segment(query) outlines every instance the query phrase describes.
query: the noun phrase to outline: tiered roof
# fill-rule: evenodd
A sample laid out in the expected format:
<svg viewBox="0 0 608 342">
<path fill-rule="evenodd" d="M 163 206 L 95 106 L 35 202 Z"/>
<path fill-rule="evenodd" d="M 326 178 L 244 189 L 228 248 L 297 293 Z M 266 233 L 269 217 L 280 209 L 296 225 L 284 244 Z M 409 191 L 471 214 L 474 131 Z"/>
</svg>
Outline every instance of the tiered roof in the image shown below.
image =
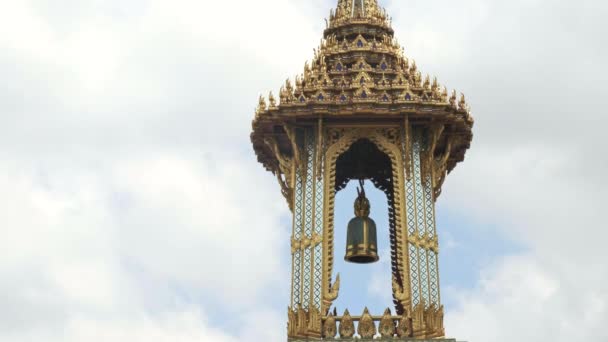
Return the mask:
<svg viewBox="0 0 608 342">
<path fill-rule="evenodd" d="M 447 88 L 439 84 L 437 79 L 421 73 L 414 61 L 407 58 L 402 48 L 394 37 L 391 21 L 385 10 L 378 5 L 377 0 L 338 0 L 337 9 L 331 11 L 319 48 L 314 50 L 312 61 L 305 63 L 303 73 L 295 78 L 294 84 L 288 79 L 280 89 L 278 100 L 270 92 L 268 104 L 262 95 L 256 110 L 251 138 L 259 160 L 269 170 L 276 170 L 279 162 L 264 140 L 270 134 L 278 143 L 283 154 L 292 155 L 291 147 L 284 128 L 286 124 L 297 124 L 315 123 L 320 117 L 326 122 L 388 122 L 402 119 L 406 114 L 413 127 L 440 123 L 444 125 L 443 136 L 438 143 L 437 151 L 441 151 L 449 139 L 451 152 L 447 167 L 448 171 L 454 168 L 457 162 L 462 160 L 472 138 L 473 120 L 463 94 L 458 99 L 455 91 L 449 93 Z"/>
</svg>

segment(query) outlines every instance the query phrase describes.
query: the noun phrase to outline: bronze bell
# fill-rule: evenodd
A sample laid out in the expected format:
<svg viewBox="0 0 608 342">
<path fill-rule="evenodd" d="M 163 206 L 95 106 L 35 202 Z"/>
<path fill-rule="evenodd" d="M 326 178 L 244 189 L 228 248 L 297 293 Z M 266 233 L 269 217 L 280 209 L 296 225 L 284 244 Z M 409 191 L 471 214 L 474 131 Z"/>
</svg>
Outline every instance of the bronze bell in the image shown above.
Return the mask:
<svg viewBox="0 0 608 342">
<path fill-rule="evenodd" d="M 345 261 L 362 264 L 376 262 L 379 258 L 377 252 L 377 239 L 375 222 L 369 217 L 370 205 L 363 188 L 363 180 L 359 180 L 360 188 L 357 189 L 358 195 L 355 201 L 354 206 L 355 217 L 349 221 L 347 231 L 347 237 Z"/>
</svg>

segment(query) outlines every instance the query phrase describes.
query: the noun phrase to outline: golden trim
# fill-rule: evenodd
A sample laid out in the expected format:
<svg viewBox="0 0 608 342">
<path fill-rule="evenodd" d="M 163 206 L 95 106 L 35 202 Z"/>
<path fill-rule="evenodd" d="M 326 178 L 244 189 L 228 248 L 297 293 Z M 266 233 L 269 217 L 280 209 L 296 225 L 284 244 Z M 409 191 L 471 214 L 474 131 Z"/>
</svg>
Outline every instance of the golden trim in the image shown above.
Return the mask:
<svg viewBox="0 0 608 342">
<path fill-rule="evenodd" d="M 405 136 L 405 156 L 406 154 L 405 166 L 406 180 L 411 182 L 412 164 L 411 166 L 412 141 L 411 130 L 411 126 L 409 122 L 409 116 L 405 114 L 404 118 Z"/>
<path fill-rule="evenodd" d="M 334 254 L 333 249 L 334 228 L 333 224 L 334 216 L 335 194 L 336 160 L 343 153 L 356 141 L 364 138 L 368 139 L 390 158 L 393 173 L 394 208 L 401 208 L 404 201 L 403 172 L 401 154 L 401 149 L 396 143 L 399 137 L 394 135 L 394 131 L 389 132 L 390 141 L 385 135 L 387 131 L 378 127 L 368 128 L 359 127 L 347 129 L 337 126 L 338 130 L 328 134 L 331 138 L 328 142 L 327 151 L 325 157 L 325 180 L 324 213 L 323 262 L 323 296 L 322 313 L 326 313 L 334 300 L 329 291 L 332 274 Z M 396 243 L 397 256 L 402 255 L 402 259 L 397 261 L 399 273 L 403 282 L 409 284 L 409 274 L 404 273 L 404 264 L 408 263 L 407 254 L 403 253 L 403 239 L 398 235 Z M 395 226 L 396 234 L 402 235 L 404 224 L 402 210 L 395 210 Z M 411 294 L 409 290 L 402 304 L 407 308 L 411 305 Z M 326 129 L 331 132 L 333 125 Z M 395 289 L 393 289 L 394 295 L 396 297 Z M 393 126 L 398 130 L 399 126 Z"/>
<path fill-rule="evenodd" d="M 285 198 L 292 213 L 294 209 L 294 204 L 293 197 L 294 189 L 291 175 L 293 168 L 292 166 L 294 162 L 292 157 L 284 156 L 280 151 L 275 137 L 266 137 L 264 142 L 273 152 L 277 161 L 277 163 L 273 170 L 281 187 L 281 193 Z"/>
</svg>

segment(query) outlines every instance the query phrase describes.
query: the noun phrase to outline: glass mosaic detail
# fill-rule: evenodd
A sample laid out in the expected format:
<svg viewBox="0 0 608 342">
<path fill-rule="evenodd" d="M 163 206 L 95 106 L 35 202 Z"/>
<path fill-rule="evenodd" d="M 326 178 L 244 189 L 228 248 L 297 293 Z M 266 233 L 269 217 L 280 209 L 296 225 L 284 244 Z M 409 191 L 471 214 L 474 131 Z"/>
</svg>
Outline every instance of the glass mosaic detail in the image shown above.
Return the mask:
<svg viewBox="0 0 608 342">
<path fill-rule="evenodd" d="M 321 237 L 323 235 L 324 213 L 324 183 L 323 174 L 316 174 L 316 172 L 322 172 L 321 168 L 315 165 L 315 183 L 314 214 L 314 232 Z M 322 243 L 314 247 L 313 287 L 313 304 L 319 309 L 321 309 L 322 272 L 322 261 L 323 257 L 322 252 Z M 315 151 L 315 160 L 321 160 L 321 158 L 317 158 L 316 153 L 319 151 Z M 316 139 L 321 139 L 317 135 Z"/>
<path fill-rule="evenodd" d="M 314 151 L 315 147 L 314 134 L 311 129 L 307 129 L 306 132 L 305 144 L 306 152 L 306 169 L 304 191 L 304 233 L 307 238 L 311 238 L 313 230 L 313 190 L 315 177 L 314 176 Z M 312 248 L 308 247 L 304 251 L 303 289 L 302 304 L 303 308 L 308 308 L 310 301 L 310 293 L 312 277 Z"/>
<path fill-rule="evenodd" d="M 405 184 L 406 212 L 406 219 L 408 236 L 415 239 L 408 241 L 408 252 L 410 267 L 410 276 L 412 296 L 412 302 L 414 306 L 424 300 L 427 307 L 432 304 L 440 306 L 438 259 L 437 253 L 427 246 L 423 247 L 415 241 L 429 242 L 436 239 L 435 214 L 431 175 L 429 174 L 422 175 L 421 158 L 423 158 L 423 137 L 419 130 L 414 135 L 411 154 L 411 162 L 412 179 Z"/>
<path fill-rule="evenodd" d="M 301 239 L 303 232 L 302 219 L 303 221 L 303 187 L 301 173 L 298 169 L 295 175 L 295 196 L 294 213 L 293 238 L 297 240 Z M 302 275 L 301 271 L 302 259 L 302 254 L 300 249 L 293 254 L 293 266 L 292 283 L 293 281 L 292 307 L 296 307 L 302 303 L 301 298 L 301 283 Z"/>
<path fill-rule="evenodd" d="M 322 297 L 321 293 L 322 287 L 322 245 L 320 244 L 314 248 L 314 272 L 313 303 L 317 309 L 321 309 L 321 301 Z"/>
<path fill-rule="evenodd" d="M 418 258 L 417 247 L 410 243 L 408 245 L 408 252 L 410 260 L 410 276 L 412 296 L 412 303 L 415 307 L 420 301 L 420 286 L 419 281 Z"/>
</svg>

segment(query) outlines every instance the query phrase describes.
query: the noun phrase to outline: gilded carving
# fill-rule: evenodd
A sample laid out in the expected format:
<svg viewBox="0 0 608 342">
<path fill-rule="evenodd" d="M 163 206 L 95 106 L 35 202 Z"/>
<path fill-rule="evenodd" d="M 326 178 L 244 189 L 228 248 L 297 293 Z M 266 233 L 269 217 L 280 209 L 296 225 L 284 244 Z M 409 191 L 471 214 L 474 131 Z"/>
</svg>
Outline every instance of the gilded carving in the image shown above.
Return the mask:
<svg viewBox="0 0 608 342">
<path fill-rule="evenodd" d="M 443 305 L 438 308 L 433 304 L 432 304 L 427 307 L 423 299 L 414 309 L 412 314 L 413 324 L 413 335 L 417 338 L 432 338 L 443 337 L 445 334 L 443 323 Z"/>
<path fill-rule="evenodd" d="M 299 304 L 297 310 L 293 310 L 290 306 L 288 309 L 288 321 L 287 325 L 288 337 L 306 338 L 309 337 L 321 337 L 321 329 L 322 321 L 320 311 L 313 306 L 307 310 L 300 305 Z"/>
<path fill-rule="evenodd" d="M 321 328 L 322 322 L 321 315 L 319 311 L 316 307 L 312 306 L 311 307 L 308 312 L 308 317 L 307 336 L 312 337 L 321 337 Z"/>
<path fill-rule="evenodd" d="M 462 92 L 461 95 L 461 97 L 458 106 L 460 111 L 463 111 L 468 112 L 469 110 L 468 104 L 466 103 L 465 96 Z"/>
<path fill-rule="evenodd" d="M 267 107 L 266 102 L 263 96 L 261 95 L 259 96 L 258 105 L 256 111 L 256 115 L 260 115 L 264 113 L 266 111 Z"/>
<path fill-rule="evenodd" d="M 355 331 L 354 322 L 347 309 L 346 309 L 342 317 L 339 328 L 339 333 L 341 338 L 352 338 L 354 335 Z"/>
<path fill-rule="evenodd" d="M 411 180 L 411 168 L 412 170 L 411 161 L 412 141 L 411 126 L 409 121 L 409 117 L 406 115 L 404 119 L 404 127 L 405 131 L 404 138 L 404 149 L 403 153 L 405 154 L 404 164 L 405 168 L 406 180 L 409 181 Z"/>
<path fill-rule="evenodd" d="M 408 242 L 409 242 L 415 246 L 420 247 L 426 250 L 430 250 L 436 253 L 439 251 L 438 240 L 437 236 L 433 236 L 432 238 L 429 238 L 427 234 L 421 237 L 419 235 L 415 234 L 408 237 Z"/>
<path fill-rule="evenodd" d="M 297 316 L 295 311 L 290 307 L 288 307 L 288 320 L 287 327 L 288 335 L 289 337 L 293 337 L 297 336 Z"/>
<path fill-rule="evenodd" d="M 292 161 L 293 161 L 295 167 L 296 167 L 300 164 L 301 158 L 300 149 L 297 143 L 296 138 L 295 129 L 292 127 L 285 125 L 283 127 L 290 142 L 292 149 L 293 153 L 293 157 Z"/>
<path fill-rule="evenodd" d="M 379 129 L 378 133 L 386 139 L 387 141 L 396 146 L 399 146 L 400 140 L 400 128 L 398 127 L 391 127 L 389 128 L 383 128 Z"/>
<path fill-rule="evenodd" d="M 340 284 L 340 274 L 338 273 L 334 282 L 329 291 L 325 294 L 324 295 L 324 307 L 329 307 L 333 301 L 337 298 L 339 294 Z"/>
<path fill-rule="evenodd" d="M 297 311 L 296 323 L 297 325 L 297 336 L 306 336 L 307 334 L 308 322 L 308 315 L 307 310 L 303 309 L 301 305 L 299 305 Z"/>
<path fill-rule="evenodd" d="M 324 147 L 324 139 L 323 122 L 321 118 L 318 119 L 317 134 L 317 144 L 315 152 L 315 164 L 317 168 L 316 172 L 318 180 L 321 180 L 323 176 L 323 164 L 324 162 L 323 158 L 324 150 L 323 145 Z"/>
<path fill-rule="evenodd" d="M 406 337 L 410 336 L 410 320 L 405 313 L 399 321 L 396 331 L 398 337 Z"/>
<path fill-rule="evenodd" d="M 337 334 L 336 321 L 333 315 L 331 313 L 326 319 L 323 324 L 323 334 L 322 334 L 325 339 L 333 339 L 336 335 Z"/>
<path fill-rule="evenodd" d="M 429 172 L 426 170 L 430 170 L 431 176 L 434 181 L 436 168 L 434 167 L 435 153 L 437 144 L 444 130 L 445 125 L 438 123 L 433 123 L 429 129 L 429 142 L 424 157 L 422 157 L 422 169 L 421 171 L 424 176 Z"/>
<path fill-rule="evenodd" d="M 327 147 L 331 146 L 338 142 L 344 135 L 347 130 L 347 128 L 332 127 L 326 129 L 327 145 Z"/>
<path fill-rule="evenodd" d="M 402 306 L 406 308 L 410 306 L 409 300 L 410 298 L 409 284 L 404 284 L 407 286 L 404 290 L 404 286 L 401 286 L 398 282 L 394 275 L 393 274 L 392 281 L 393 295 L 394 297 L 398 302 L 402 304 Z"/>
<path fill-rule="evenodd" d="M 387 308 L 384 312 L 384 313 L 380 321 L 378 331 L 380 334 L 382 338 L 389 338 L 394 336 L 396 327 L 393 318 L 391 317 L 391 313 L 389 308 Z"/>
<path fill-rule="evenodd" d="M 433 180 L 434 196 L 435 200 L 441 193 L 441 188 L 445 178 L 447 172 L 448 160 L 451 154 L 453 140 L 449 139 L 446 145 L 445 152 L 438 156 L 433 159 Z"/>
<path fill-rule="evenodd" d="M 363 338 L 372 338 L 376 333 L 376 328 L 371 315 L 366 307 L 360 319 L 357 329 L 359 336 Z"/>
<path fill-rule="evenodd" d="M 274 172 L 281 187 L 281 192 L 286 200 L 291 211 L 293 212 L 293 185 L 291 181 L 292 165 L 293 159 L 289 157 L 283 155 L 279 149 L 276 140 L 272 138 L 267 138 L 263 140 L 266 144 L 273 152 L 277 161 L 277 165 L 273 171 Z"/>
<path fill-rule="evenodd" d="M 268 109 L 275 109 L 277 108 L 276 103 L 275 97 L 274 96 L 272 92 L 272 90 L 269 94 L 269 105 Z"/>
<path fill-rule="evenodd" d="M 301 239 L 295 239 L 293 236 L 291 239 L 291 253 L 293 254 L 297 251 L 301 249 Z"/>
</svg>

